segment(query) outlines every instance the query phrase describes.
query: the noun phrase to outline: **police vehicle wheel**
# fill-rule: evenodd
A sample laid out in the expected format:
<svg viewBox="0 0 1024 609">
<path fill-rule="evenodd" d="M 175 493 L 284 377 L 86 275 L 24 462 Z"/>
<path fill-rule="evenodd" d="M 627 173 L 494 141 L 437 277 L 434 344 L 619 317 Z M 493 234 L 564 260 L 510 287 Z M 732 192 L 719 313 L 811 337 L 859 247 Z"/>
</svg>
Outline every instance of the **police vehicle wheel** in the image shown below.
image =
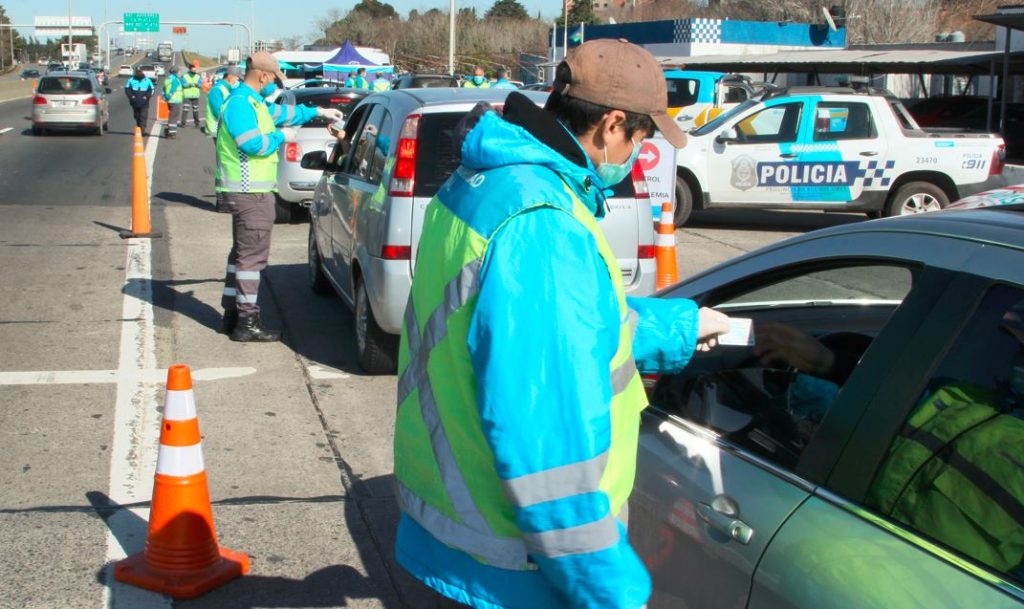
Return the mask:
<svg viewBox="0 0 1024 609">
<path fill-rule="evenodd" d="M 898 189 L 889 200 L 886 211 L 886 216 L 908 215 L 939 210 L 945 208 L 949 203 L 949 199 L 943 190 L 936 185 L 929 182 L 917 181 L 905 184 Z"/>
<path fill-rule="evenodd" d="M 308 266 L 310 286 L 312 291 L 317 294 L 325 295 L 330 293 L 332 288 L 323 270 L 322 261 L 315 238 L 315 227 L 311 221 L 310 225 L 308 243 Z"/>
<path fill-rule="evenodd" d="M 360 280 L 356 285 L 355 312 L 355 324 L 358 361 L 363 370 L 369 374 L 390 374 L 396 371 L 397 337 L 388 334 L 381 329 L 375 319 L 368 298 L 365 286 Z"/>
<path fill-rule="evenodd" d="M 677 228 L 682 227 L 691 215 L 693 207 L 693 200 L 692 193 L 688 184 L 681 178 L 677 176 L 675 188 L 675 198 L 674 223 Z M 657 217 L 654 222 L 657 223 Z"/>
<path fill-rule="evenodd" d="M 287 224 L 291 222 L 292 216 L 292 207 L 291 203 L 280 198 L 280 196 L 275 193 L 275 224 Z"/>
</svg>

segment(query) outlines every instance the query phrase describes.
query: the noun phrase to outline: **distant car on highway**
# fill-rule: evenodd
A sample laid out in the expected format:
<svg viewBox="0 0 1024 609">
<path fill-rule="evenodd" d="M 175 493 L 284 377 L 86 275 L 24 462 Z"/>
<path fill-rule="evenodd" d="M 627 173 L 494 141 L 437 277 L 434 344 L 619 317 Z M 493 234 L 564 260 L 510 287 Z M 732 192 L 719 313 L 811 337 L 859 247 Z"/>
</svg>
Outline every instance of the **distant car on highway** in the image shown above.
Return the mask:
<svg viewBox="0 0 1024 609">
<path fill-rule="evenodd" d="M 56 62 L 52 62 L 47 65 L 47 73 L 55 71 L 63 71 L 66 69 L 63 64 Z"/>
<path fill-rule="evenodd" d="M 459 87 L 459 82 L 457 78 L 446 74 L 413 73 L 399 76 L 392 80 L 392 89 L 432 88 Z"/>
<path fill-rule="evenodd" d="M 646 379 L 651 404 L 642 415 L 635 487 L 629 501 L 629 539 L 653 578 L 649 609 L 685 607 L 757 607 L 767 609 L 1024 607 L 1024 518 L 1020 518 L 1024 497 L 1024 423 L 1018 415 L 1024 407 L 1020 368 L 1024 363 L 1024 205 L 972 210 L 952 210 L 852 224 L 808 233 L 733 259 L 659 293 L 662 298 L 688 298 L 737 318 L 752 319 L 757 345 L 770 335 L 817 352 L 798 367 L 786 359 L 766 362 L 753 343 L 698 352 L 680 373 Z"/>
<path fill-rule="evenodd" d="M 41 75 L 38 69 L 31 68 L 27 68 L 21 72 L 20 77 L 22 80 L 34 78 L 37 78 Z"/>
<path fill-rule="evenodd" d="M 42 135 L 50 130 L 65 129 L 86 129 L 99 136 L 109 129 L 109 118 L 108 101 L 106 95 L 111 90 L 102 87 L 93 73 L 84 71 L 51 72 L 39 80 L 32 104 L 32 131 L 34 135 Z"/>
<path fill-rule="evenodd" d="M 154 70 L 157 77 L 163 76 L 166 74 L 166 70 L 163 64 L 158 63 L 154 65 Z"/>
<path fill-rule="evenodd" d="M 137 67 L 143 72 L 143 74 L 147 77 L 155 82 L 157 78 L 156 69 L 155 64 L 142 64 Z"/>
<path fill-rule="evenodd" d="M 279 149 L 278 178 L 278 191 L 276 195 L 276 222 L 289 222 L 302 209 L 308 209 L 311 204 L 316 186 L 322 172 L 300 167 L 303 154 L 316 150 L 324 151 L 329 154 L 338 140 L 327 131 L 328 120 L 317 118 L 296 129 L 296 141 L 283 143 Z M 284 104 L 340 109 L 346 118 L 356 106 L 369 92 L 364 90 L 339 87 L 310 87 L 283 91 L 277 101 Z"/>
<path fill-rule="evenodd" d="M 369 95 L 349 116 L 345 142 L 328 153 L 321 149 L 303 155 L 302 166 L 323 171 L 310 207 L 309 268 L 311 285 L 315 292 L 326 293 L 334 289 L 354 311 L 357 359 L 364 371 L 377 375 L 395 370 L 398 338 L 411 285 L 414 264 L 426 206 L 462 161 L 454 136 L 456 126 L 480 100 L 501 108 L 510 92 L 506 90 L 418 88 Z M 628 295 L 649 295 L 655 288 L 654 236 L 651 207 L 645 178 L 637 163 L 630 177 L 617 185 L 607 203 L 608 212 L 600 224 L 619 263 Z M 539 106 L 545 102 L 548 94 L 533 92 L 524 94 Z"/>
<path fill-rule="evenodd" d="M 134 69 L 132 65 L 124 64 L 119 67 L 118 76 L 124 76 L 131 77 L 134 73 Z"/>
</svg>

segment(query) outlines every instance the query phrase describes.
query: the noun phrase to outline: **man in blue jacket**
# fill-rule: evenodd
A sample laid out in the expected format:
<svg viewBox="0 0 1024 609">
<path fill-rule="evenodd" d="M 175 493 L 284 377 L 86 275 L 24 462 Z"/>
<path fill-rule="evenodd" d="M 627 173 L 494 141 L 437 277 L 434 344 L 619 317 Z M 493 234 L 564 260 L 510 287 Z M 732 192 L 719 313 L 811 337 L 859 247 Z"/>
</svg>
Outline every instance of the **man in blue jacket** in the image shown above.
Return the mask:
<svg viewBox="0 0 1024 609">
<path fill-rule="evenodd" d="M 145 76 L 141 69 L 136 68 L 133 77 L 126 82 L 125 91 L 133 111 L 135 122 L 145 135 L 146 126 L 148 119 L 148 111 L 150 101 L 155 89 L 153 83 L 149 78 Z"/>
<path fill-rule="evenodd" d="M 618 263 L 597 223 L 605 215 L 607 191 L 629 175 L 643 141 L 657 127 L 676 148 L 685 145 L 686 137 L 666 113 L 666 84 L 659 64 L 648 52 L 624 41 L 598 40 L 579 45 L 557 69 L 554 91 L 543 110 L 517 91 L 506 98 L 503 118 L 486 111 L 461 145 L 462 163 L 426 209 L 400 344 L 394 458 L 400 516 L 395 550 L 397 561 L 410 573 L 453 603 L 484 609 L 639 609 L 648 601 L 651 579 L 627 539 L 625 510 L 635 473 L 640 413 L 647 403 L 639 373 L 681 371 L 697 348 L 711 348 L 728 328 L 728 317 L 686 299 L 626 298 Z"/>
</svg>

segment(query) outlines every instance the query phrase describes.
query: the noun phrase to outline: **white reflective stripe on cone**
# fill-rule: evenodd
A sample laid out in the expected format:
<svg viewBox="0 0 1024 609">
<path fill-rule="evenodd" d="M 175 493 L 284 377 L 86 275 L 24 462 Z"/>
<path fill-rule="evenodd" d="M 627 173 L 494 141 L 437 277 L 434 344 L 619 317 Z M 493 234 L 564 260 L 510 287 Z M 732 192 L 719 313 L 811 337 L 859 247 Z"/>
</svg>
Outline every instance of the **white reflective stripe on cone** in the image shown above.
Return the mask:
<svg viewBox="0 0 1024 609">
<path fill-rule="evenodd" d="M 674 234 L 666 234 L 664 235 L 660 234 L 656 235 L 655 242 L 655 247 L 671 247 L 676 245 L 675 238 Z"/>
<path fill-rule="evenodd" d="M 191 446 L 182 447 L 161 445 L 159 448 L 156 473 L 161 474 L 181 477 L 194 475 L 204 471 L 204 465 L 201 442 Z"/>
<path fill-rule="evenodd" d="M 168 390 L 166 393 L 164 416 L 164 420 L 181 421 L 195 419 L 197 415 L 193 392 L 190 388 L 189 390 Z"/>
</svg>

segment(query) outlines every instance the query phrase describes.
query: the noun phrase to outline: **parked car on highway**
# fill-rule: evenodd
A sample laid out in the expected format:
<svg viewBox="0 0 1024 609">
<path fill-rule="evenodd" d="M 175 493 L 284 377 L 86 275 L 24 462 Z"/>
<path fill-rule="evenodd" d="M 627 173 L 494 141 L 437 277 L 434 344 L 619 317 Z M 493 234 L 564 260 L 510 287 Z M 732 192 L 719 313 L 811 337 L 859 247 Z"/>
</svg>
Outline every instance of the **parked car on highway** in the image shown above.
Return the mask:
<svg viewBox="0 0 1024 609">
<path fill-rule="evenodd" d="M 118 76 L 124 76 L 131 77 L 134 73 L 134 69 L 132 65 L 124 64 L 119 67 Z"/>
<path fill-rule="evenodd" d="M 38 69 L 31 68 L 27 68 L 21 72 L 20 77 L 22 80 L 34 78 L 37 78 L 41 75 Z"/>
<path fill-rule="evenodd" d="M 316 185 L 323 171 L 304 169 L 301 165 L 303 154 L 319 149 L 330 154 L 338 140 L 327 131 L 329 120 L 317 118 L 296 129 L 295 141 L 283 143 L 279 149 L 279 155 L 276 202 L 276 222 L 287 223 L 303 209 L 308 209 L 312 202 Z M 283 91 L 277 101 L 281 103 L 322 108 L 337 108 L 347 117 L 356 106 L 369 92 L 364 90 L 339 87 L 316 87 Z"/>
<path fill-rule="evenodd" d="M 401 89 L 422 88 L 439 88 L 460 87 L 459 82 L 457 78 L 447 74 L 428 74 L 424 73 L 418 74 L 404 74 L 393 79 L 391 84 L 393 90 Z"/>
<path fill-rule="evenodd" d="M 89 129 L 93 134 L 101 136 L 109 127 L 108 101 L 106 95 L 111 90 L 101 86 L 93 73 L 82 71 L 51 72 L 39 80 L 32 104 L 32 131 L 34 135 L 41 135 L 52 129 Z"/>
<path fill-rule="evenodd" d="M 885 90 L 863 87 L 797 87 L 768 91 L 756 99 L 747 100 L 690 133 L 688 145 L 677 154 L 676 223 L 681 226 L 693 209 L 720 207 L 862 211 L 870 216 L 911 214 L 943 208 L 960 197 L 1005 184 L 1002 174 L 1005 148 L 1003 140 L 997 135 L 950 129 L 931 131 L 920 128 L 895 96 Z"/>
<path fill-rule="evenodd" d="M 654 593 L 647 607 L 755 607 L 765 609 L 1024 608 L 1024 419 L 1024 324 L 1024 205 L 973 210 L 954 210 L 854 224 L 813 232 L 761 249 L 715 267 L 660 293 L 663 298 L 690 298 L 736 317 L 753 319 L 757 344 L 781 337 L 815 347 L 804 363 L 774 358 L 768 363 L 755 346 L 722 346 L 696 355 L 682 372 L 647 380 L 651 404 L 643 416 L 635 487 L 629 505 L 629 538 L 652 575 Z"/>
<path fill-rule="evenodd" d="M 154 64 L 142 64 L 137 67 L 143 72 L 143 74 L 147 77 L 155 82 L 157 78 L 156 69 Z"/>
<path fill-rule="evenodd" d="M 336 146 L 329 156 L 322 149 L 303 156 L 304 167 L 323 170 L 310 207 L 309 266 L 312 289 L 323 294 L 333 288 L 355 312 L 357 355 L 362 368 L 370 373 L 389 373 L 395 369 L 398 336 L 409 293 L 424 213 L 432 197 L 460 164 L 460 152 L 454 141 L 454 129 L 479 100 L 501 107 L 509 92 L 490 89 L 426 89 L 402 90 L 370 95 L 350 114 L 345 145 Z M 655 283 L 654 234 L 651 207 L 643 173 L 636 164 L 630 179 L 618 184 L 608 202 L 608 211 L 600 224 L 620 265 L 626 290 L 631 296 L 653 293 Z M 547 93 L 530 92 L 525 95 L 540 106 L 546 101 Z"/>
</svg>

